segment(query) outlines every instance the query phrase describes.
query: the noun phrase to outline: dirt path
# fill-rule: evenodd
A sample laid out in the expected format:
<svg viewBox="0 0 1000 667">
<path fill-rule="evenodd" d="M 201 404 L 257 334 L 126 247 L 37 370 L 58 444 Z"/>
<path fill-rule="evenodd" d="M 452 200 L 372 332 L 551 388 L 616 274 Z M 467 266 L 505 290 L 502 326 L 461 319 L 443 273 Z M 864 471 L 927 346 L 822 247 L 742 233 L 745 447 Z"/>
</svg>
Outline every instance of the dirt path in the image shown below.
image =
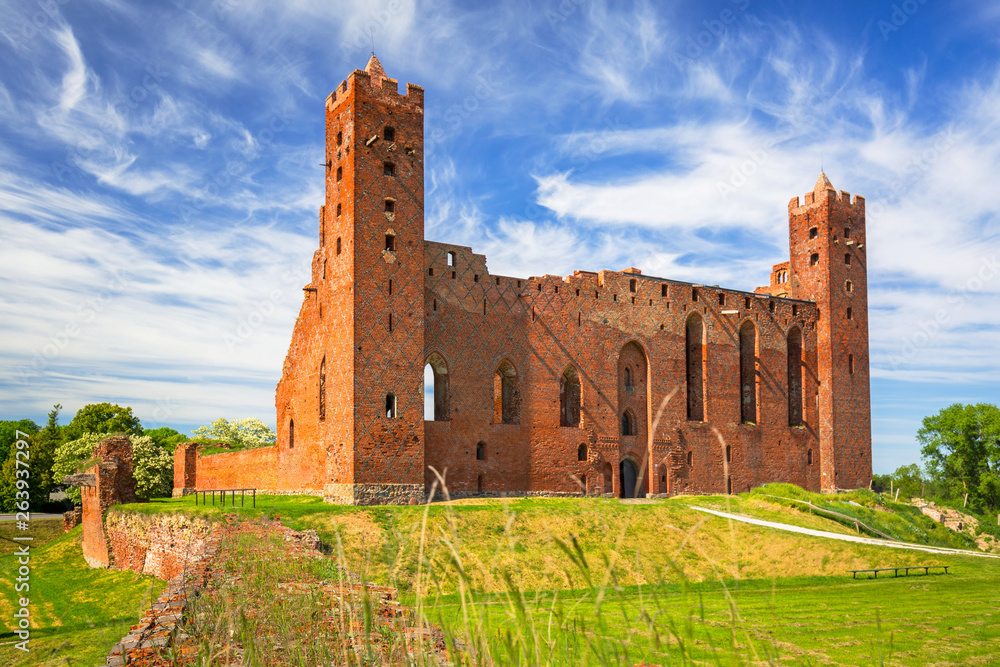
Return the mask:
<svg viewBox="0 0 1000 667">
<path fill-rule="evenodd" d="M 752 518 L 699 507 L 691 505 L 693 509 L 728 519 L 775 529 L 826 538 L 877 546 L 913 550 L 945 555 L 958 555 L 975 556 L 989 558 L 1000 558 L 1000 555 L 967 550 L 919 545 L 901 542 L 893 542 L 879 539 L 834 533 Z"/>
</svg>

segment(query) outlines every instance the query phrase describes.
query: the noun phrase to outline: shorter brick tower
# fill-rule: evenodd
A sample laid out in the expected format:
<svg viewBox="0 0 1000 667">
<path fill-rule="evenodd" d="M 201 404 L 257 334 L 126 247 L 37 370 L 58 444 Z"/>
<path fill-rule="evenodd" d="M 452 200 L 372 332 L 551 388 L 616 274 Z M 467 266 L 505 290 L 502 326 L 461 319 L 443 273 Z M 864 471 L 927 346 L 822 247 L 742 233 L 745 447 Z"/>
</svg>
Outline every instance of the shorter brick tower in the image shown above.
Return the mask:
<svg viewBox="0 0 1000 667">
<path fill-rule="evenodd" d="M 814 398 L 818 412 L 821 476 L 821 485 L 824 490 L 867 487 L 871 479 L 871 433 L 865 199 L 843 191 L 837 192 L 825 174 L 821 173 L 813 191 L 805 195 L 803 203 L 797 196 L 789 202 L 790 258 L 787 289 L 789 298 L 814 301 L 818 309 L 816 336 L 818 389 Z"/>
</svg>

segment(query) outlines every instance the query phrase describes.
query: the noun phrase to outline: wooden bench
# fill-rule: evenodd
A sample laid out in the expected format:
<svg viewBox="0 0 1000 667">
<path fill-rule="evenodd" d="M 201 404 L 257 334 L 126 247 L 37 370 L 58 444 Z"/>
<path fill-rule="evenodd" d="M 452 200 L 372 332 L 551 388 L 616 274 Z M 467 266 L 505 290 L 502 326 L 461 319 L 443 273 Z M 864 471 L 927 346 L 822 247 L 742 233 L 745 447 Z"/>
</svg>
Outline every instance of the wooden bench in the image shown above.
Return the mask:
<svg viewBox="0 0 1000 667">
<path fill-rule="evenodd" d="M 948 574 L 948 570 L 950 566 L 942 565 L 934 566 L 907 566 L 873 569 L 848 570 L 853 574 L 852 578 L 856 578 L 858 573 L 875 573 L 873 578 L 877 579 L 878 573 L 891 571 L 894 572 L 894 577 L 898 577 L 899 571 L 904 571 L 904 576 L 908 576 L 910 570 L 924 570 L 925 575 L 929 575 L 929 570 L 935 568 L 939 568 L 943 569 L 943 574 Z"/>
</svg>

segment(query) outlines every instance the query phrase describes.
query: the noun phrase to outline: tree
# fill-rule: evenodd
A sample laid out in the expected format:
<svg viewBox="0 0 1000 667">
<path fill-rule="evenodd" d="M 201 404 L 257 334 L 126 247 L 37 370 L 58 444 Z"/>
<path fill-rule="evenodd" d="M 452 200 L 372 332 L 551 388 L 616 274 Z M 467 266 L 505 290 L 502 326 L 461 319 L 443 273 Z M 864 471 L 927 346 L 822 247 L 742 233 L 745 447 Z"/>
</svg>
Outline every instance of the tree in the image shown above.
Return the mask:
<svg viewBox="0 0 1000 667">
<path fill-rule="evenodd" d="M 148 436 L 128 435 L 133 449 L 133 472 L 136 482 L 136 495 L 141 498 L 161 497 L 171 493 L 173 477 L 173 459 L 169 452 L 157 444 Z M 95 463 L 92 459 L 95 446 L 109 436 L 105 434 L 94 434 L 88 433 L 77 439 L 63 444 L 56 450 L 52 473 L 60 480 L 67 475 L 82 471 Z M 80 504 L 81 500 L 80 488 L 72 487 L 65 492 L 74 503 Z"/>
<path fill-rule="evenodd" d="M 28 483 L 29 502 L 32 511 L 41 511 L 43 506 L 49 502 L 49 494 L 54 483 L 52 475 L 52 466 L 54 453 L 57 447 L 62 441 L 62 431 L 58 424 L 58 416 L 62 406 L 57 403 L 49 413 L 47 425 L 41 430 L 31 435 L 27 440 L 27 468 L 17 466 L 16 456 L 10 455 L 0 469 L 0 511 L 7 512 L 14 511 L 19 489 L 16 484 L 19 479 L 26 479 Z"/>
<path fill-rule="evenodd" d="M 187 436 L 169 427 L 162 427 L 155 429 L 145 429 L 143 434 L 151 437 L 154 442 L 172 454 L 177 445 L 190 440 Z"/>
<path fill-rule="evenodd" d="M 39 426 L 31 419 L 22 419 L 20 420 L 4 420 L 0 421 L 0 467 L 5 462 L 18 437 L 16 433 L 18 430 L 29 435 L 39 432 Z"/>
<path fill-rule="evenodd" d="M 143 429 L 138 418 L 134 416 L 131 407 L 123 407 L 105 402 L 97 404 L 88 404 L 78 411 L 68 426 L 66 440 L 76 440 L 86 433 L 100 434 L 123 433 L 129 435 L 143 435 Z"/>
<path fill-rule="evenodd" d="M 920 466 L 915 463 L 899 467 L 892 475 L 892 486 L 889 488 L 900 489 L 900 497 L 908 501 L 909 499 L 922 496 L 923 486 L 925 482 Z"/>
<path fill-rule="evenodd" d="M 197 428 L 191 433 L 196 437 L 220 440 L 234 445 L 243 446 L 247 448 L 257 448 L 275 444 L 277 434 L 258 418 L 249 417 L 230 422 L 223 418 L 214 421 L 211 425 Z"/>
<path fill-rule="evenodd" d="M 955 404 L 943 409 L 936 415 L 926 417 L 917 435 L 927 471 L 951 497 L 967 497 L 974 507 L 994 509 L 1000 508 L 1000 420 L 1000 408 L 994 405 L 982 403 L 974 405 Z"/>
</svg>

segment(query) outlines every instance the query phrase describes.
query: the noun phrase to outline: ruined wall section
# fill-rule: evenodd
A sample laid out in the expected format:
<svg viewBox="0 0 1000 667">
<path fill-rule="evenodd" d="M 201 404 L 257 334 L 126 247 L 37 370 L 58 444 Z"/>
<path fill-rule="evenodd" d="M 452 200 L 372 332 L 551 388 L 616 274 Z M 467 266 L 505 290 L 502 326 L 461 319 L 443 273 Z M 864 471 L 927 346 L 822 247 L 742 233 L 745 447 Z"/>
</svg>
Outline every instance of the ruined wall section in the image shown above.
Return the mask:
<svg viewBox="0 0 1000 667">
<path fill-rule="evenodd" d="M 504 423 L 497 418 L 494 399 L 495 372 L 502 362 L 509 362 L 516 373 L 519 387 L 528 381 L 530 350 L 523 321 L 530 316 L 519 295 L 525 288 L 526 280 L 488 274 L 484 255 L 474 255 L 469 247 L 425 241 L 424 268 L 425 359 L 439 354 L 447 370 L 449 399 L 446 420 L 425 422 L 425 463 L 441 472 L 447 469 L 447 483 L 450 491 L 458 493 L 497 493 L 523 491 L 532 488 L 529 476 L 531 456 L 527 434 L 530 417 L 524 395 L 516 396 L 520 417 L 516 423 Z M 428 489 L 436 478 L 428 468 L 423 475 Z M 476 457 L 479 443 L 483 444 L 482 459 Z"/>
<path fill-rule="evenodd" d="M 818 469 L 808 464 L 809 450 L 818 448 L 815 432 L 809 426 L 816 413 L 807 411 L 806 426 L 791 428 L 787 418 L 786 332 L 795 325 L 805 330 L 805 364 L 814 363 L 816 313 L 813 304 L 757 296 L 749 293 L 646 277 L 633 270 L 624 272 L 576 273 L 572 277 L 532 279 L 524 297 L 536 314 L 528 329 L 533 351 L 531 407 L 536 411 L 532 420 L 533 479 L 541 487 L 557 490 L 568 489 L 567 470 L 573 470 L 577 449 L 557 442 L 569 429 L 558 427 L 558 372 L 569 363 L 579 367 L 583 381 L 583 426 L 599 454 L 586 482 L 591 493 L 603 490 L 599 472 L 605 462 L 612 464 L 614 493 L 621 493 L 618 462 L 626 457 L 656 472 L 642 492 L 726 491 L 725 448 L 713 428 L 730 447 L 729 475 L 734 492 L 771 481 L 791 481 L 807 488 L 818 488 Z M 694 311 L 701 317 L 704 339 L 704 420 L 695 422 L 687 418 L 685 346 L 685 327 Z M 742 424 L 740 377 L 739 327 L 749 319 L 757 334 L 757 423 Z M 649 366 L 647 387 L 638 360 L 628 361 L 630 342 L 640 347 Z M 632 409 L 638 421 L 635 436 L 622 435 L 622 410 Z M 632 391 L 625 386 L 623 361 L 634 369 Z M 633 402 L 645 394 L 645 414 Z M 537 456 L 552 461 L 547 466 Z M 693 466 L 686 465 L 690 453 Z"/>
<path fill-rule="evenodd" d="M 814 396 L 817 310 L 814 304 L 643 276 L 634 270 L 522 279 L 489 275 L 484 258 L 465 247 L 427 242 L 426 356 L 439 352 L 448 364 L 451 410 L 449 421 L 427 422 L 428 464 L 448 468 L 449 487 L 456 492 L 541 491 L 577 493 L 582 479 L 589 493 L 620 492 L 619 463 L 625 457 L 646 470 L 641 492 L 726 491 L 728 470 L 734 492 L 772 481 L 789 481 L 811 489 L 819 489 L 819 459 L 815 405 L 805 404 L 805 426 L 788 426 L 787 333 L 795 325 L 803 331 L 804 391 Z M 692 312 L 702 317 L 705 341 L 705 420 L 688 421 L 686 407 L 685 325 Z M 740 379 L 739 327 L 748 320 L 755 325 L 756 423 L 742 423 Z M 518 369 L 520 424 L 496 424 L 494 374 L 504 358 Z M 580 425 L 561 426 L 560 378 L 570 364 L 578 371 L 582 388 Z M 635 435 L 622 435 L 622 411 L 629 408 L 636 417 Z M 625 387 L 624 365 L 632 366 L 633 388 Z M 477 443 L 486 444 L 486 460 L 476 460 Z M 586 446 L 587 461 L 579 461 L 580 444 Z M 730 447 L 730 461 L 725 462 L 725 441 Z"/>
<path fill-rule="evenodd" d="M 797 196 L 789 204 L 789 226 L 791 251 L 790 290 L 793 296 L 815 301 L 820 314 L 817 324 L 817 369 L 819 388 L 816 400 L 818 405 L 823 489 L 868 487 L 871 479 L 871 434 L 865 206 L 864 198 L 834 189 L 822 174 L 814 191 L 805 195 L 803 203 Z"/>
<path fill-rule="evenodd" d="M 196 490 L 222 490 L 244 488 L 255 488 L 262 493 L 282 491 L 318 492 L 313 477 L 307 474 L 297 478 L 287 475 L 287 469 L 283 471 L 279 445 L 232 452 L 220 453 L 204 456 L 199 453 L 197 460 Z"/>
<path fill-rule="evenodd" d="M 150 575 L 165 580 L 169 580 L 188 569 L 205 554 L 212 523 L 203 518 L 189 517 L 180 514 L 148 515 L 116 511 L 108 514 L 105 524 L 108 548 L 114 568 Z"/>
</svg>

